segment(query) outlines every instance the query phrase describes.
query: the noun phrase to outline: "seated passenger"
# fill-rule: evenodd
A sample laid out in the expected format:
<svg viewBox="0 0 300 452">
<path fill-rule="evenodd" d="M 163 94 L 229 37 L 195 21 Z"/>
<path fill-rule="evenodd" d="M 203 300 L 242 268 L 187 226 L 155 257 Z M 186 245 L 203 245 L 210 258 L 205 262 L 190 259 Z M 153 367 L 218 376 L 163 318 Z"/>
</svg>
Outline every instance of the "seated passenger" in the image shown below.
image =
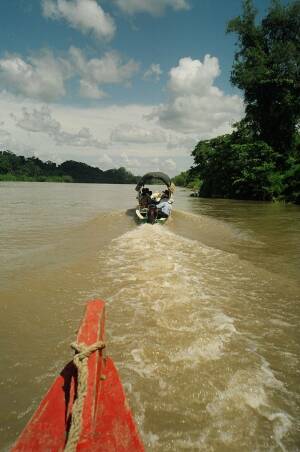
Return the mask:
<svg viewBox="0 0 300 452">
<path fill-rule="evenodd" d="M 140 196 L 139 203 L 141 208 L 147 208 L 151 201 L 151 196 L 152 192 L 147 188 L 143 188 Z"/>
<path fill-rule="evenodd" d="M 167 218 L 170 216 L 172 208 L 170 201 L 170 195 L 168 190 L 165 190 L 162 194 L 161 200 L 160 200 L 159 204 L 157 204 L 158 211 L 158 215 L 157 218 Z"/>
<path fill-rule="evenodd" d="M 151 192 L 148 188 L 146 193 L 147 203 L 147 207 L 149 207 L 149 205 L 153 203 L 152 196 L 152 190 Z"/>
<path fill-rule="evenodd" d="M 144 208 L 148 206 L 147 205 L 146 188 L 143 188 L 139 195 L 139 202 L 140 208 Z"/>
</svg>

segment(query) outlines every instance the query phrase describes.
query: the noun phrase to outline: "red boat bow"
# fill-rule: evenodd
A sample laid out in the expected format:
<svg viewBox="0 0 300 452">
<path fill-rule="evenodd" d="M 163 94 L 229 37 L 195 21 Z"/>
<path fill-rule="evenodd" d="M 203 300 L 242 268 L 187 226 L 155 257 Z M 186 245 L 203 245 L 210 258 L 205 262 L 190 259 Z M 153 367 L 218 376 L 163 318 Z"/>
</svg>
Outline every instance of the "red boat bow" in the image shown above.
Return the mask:
<svg viewBox="0 0 300 452">
<path fill-rule="evenodd" d="M 108 357 L 104 358 L 101 348 L 90 355 L 87 361 L 88 374 L 87 379 L 87 389 L 84 399 L 80 422 L 81 426 L 78 442 L 74 449 L 75 451 L 105 452 L 116 451 L 120 452 L 139 451 L 144 451 L 144 447 L 140 438 L 131 412 L 126 400 L 123 388 L 117 371 L 112 360 Z M 66 446 L 72 421 L 73 405 L 77 397 L 77 370 L 73 361 L 67 364 L 50 389 L 13 447 L 12 452 L 20 451 L 49 452 L 63 451 Z M 89 346 L 104 340 L 105 304 L 102 300 L 94 300 L 87 303 L 85 315 L 77 336 L 77 343 Z"/>
</svg>

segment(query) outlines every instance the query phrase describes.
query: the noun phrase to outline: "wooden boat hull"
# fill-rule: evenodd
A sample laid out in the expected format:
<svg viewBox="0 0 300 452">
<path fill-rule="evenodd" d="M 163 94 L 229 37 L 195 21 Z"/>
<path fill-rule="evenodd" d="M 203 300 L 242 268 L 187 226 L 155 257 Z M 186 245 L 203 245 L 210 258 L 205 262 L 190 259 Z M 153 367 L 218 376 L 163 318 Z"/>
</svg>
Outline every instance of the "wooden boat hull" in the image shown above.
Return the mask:
<svg viewBox="0 0 300 452">
<path fill-rule="evenodd" d="M 131 412 L 126 400 L 125 394 L 117 371 L 111 358 L 103 358 L 102 350 L 92 353 L 88 359 L 88 370 L 87 391 L 83 405 L 81 431 L 76 449 L 78 451 L 97 451 L 101 452 L 120 451 L 144 451 L 144 447 L 140 438 Z M 73 404 L 76 398 L 77 384 L 77 370 L 73 362 L 68 363 L 57 378 L 13 447 L 11 451 L 63 451 L 67 442 L 72 416 Z M 101 299 L 88 302 L 84 319 L 78 333 L 77 342 L 81 344 L 91 345 L 104 339 L 104 303 Z"/>
</svg>

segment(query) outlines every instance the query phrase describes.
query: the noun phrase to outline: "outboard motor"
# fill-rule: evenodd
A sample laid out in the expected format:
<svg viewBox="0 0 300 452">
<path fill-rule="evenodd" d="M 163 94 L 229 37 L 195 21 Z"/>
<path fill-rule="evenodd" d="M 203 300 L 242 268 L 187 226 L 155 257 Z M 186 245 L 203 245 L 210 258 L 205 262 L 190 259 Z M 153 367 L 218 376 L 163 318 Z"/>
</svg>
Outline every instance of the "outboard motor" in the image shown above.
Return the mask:
<svg viewBox="0 0 300 452">
<path fill-rule="evenodd" d="M 150 204 L 148 207 L 148 223 L 153 224 L 155 223 L 157 218 L 158 212 L 158 210 L 155 204 Z"/>
</svg>

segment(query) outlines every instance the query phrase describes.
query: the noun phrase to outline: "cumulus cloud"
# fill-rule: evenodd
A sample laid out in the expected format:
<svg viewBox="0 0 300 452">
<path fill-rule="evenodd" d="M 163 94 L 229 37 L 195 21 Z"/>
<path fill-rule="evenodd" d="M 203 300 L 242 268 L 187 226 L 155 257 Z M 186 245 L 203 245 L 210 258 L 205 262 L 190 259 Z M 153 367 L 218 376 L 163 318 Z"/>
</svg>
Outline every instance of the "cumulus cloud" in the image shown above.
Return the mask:
<svg viewBox="0 0 300 452">
<path fill-rule="evenodd" d="M 93 137 L 88 127 L 82 127 L 77 133 L 71 133 L 63 130 L 60 123 L 52 117 L 50 109 L 46 106 L 42 106 L 40 110 L 34 108 L 31 112 L 24 108 L 22 110 L 22 117 L 18 118 L 13 115 L 14 118 L 18 127 L 30 132 L 39 133 L 44 133 L 51 137 L 57 145 L 64 145 L 80 147 L 103 147 L 103 144 Z"/>
<path fill-rule="evenodd" d="M 0 124 L 0 137 L 1 139 L 5 139 L 11 136 L 11 135 L 8 131 L 1 127 L 5 126 L 5 122 L 3 121 L 1 121 Z M 4 143 L 0 143 L 0 145 L 2 144 Z"/>
<path fill-rule="evenodd" d="M 162 71 L 159 64 L 151 64 L 150 66 L 145 72 L 143 76 L 143 77 L 145 80 L 149 80 L 153 79 L 157 81 L 159 80 L 162 73 Z"/>
<path fill-rule="evenodd" d="M 100 99 L 104 97 L 106 97 L 106 93 L 98 87 L 98 85 L 94 83 L 87 80 L 82 79 L 81 81 L 80 79 L 80 88 L 79 92 L 81 97 L 83 97 L 93 99 Z"/>
<path fill-rule="evenodd" d="M 142 169 L 143 167 L 143 173 L 147 172 L 148 171 L 161 171 L 166 173 L 170 175 L 171 176 L 177 174 L 178 174 L 179 170 L 178 169 L 178 163 L 173 158 L 169 156 L 162 155 L 158 158 L 159 157 L 151 158 L 145 158 L 143 161 Z"/>
<path fill-rule="evenodd" d="M 170 158 L 171 159 L 167 159 L 164 161 L 164 165 L 166 169 L 170 171 L 174 171 L 175 170 L 177 166 L 174 160 Z"/>
<path fill-rule="evenodd" d="M 0 60 L 0 81 L 3 86 L 10 91 L 27 97 L 49 101 L 57 99 L 65 94 L 65 80 L 71 76 L 71 66 L 67 61 L 60 58 L 54 58 L 53 54 L 49 51 L 45 51 L 37 56 L 32 56 L 26 61 L 20 57 L 15 55 L 8 55 Z"/>
<path fill-rule="evenodd" d="M 197 133 L 199 138 L 205 138 L 229 131 L 233 122 L 239 120 L 243 114 L 243 103 L 241 98 L 236 95 L 226 95 L 217 87 L 213 85 L 216 78 L 220 73 L 219 63 L 217 58 L 206 55 L 203 62 L 188 57 L 180 59 L 177 67 L 172 68 L 169 74 L 168 91 L 169 97 L 168 101 L 155 109 L 149 117 L 149 119 L 157 118 L 159 123 L 163 127 L 179 131 L 186 134 Z"/>
<path fill-rule="evenodd" d="M 114 165 L 113 161 L 111 157 L 105 153 L 98 158 L 96 163 L 102 168 L 100 169 L 104 169 L 104 170 L 112 168 Z"/>
<path fill-rule="evenodd" d="M 69 53 L 74 68 L 81 78 L 80 85 L 80 92 L 82 96 L 93 98 L 99 98 L 104 96 L 105 94 L 99 87 L 99 85 L 108 84 L 117 84 L 121 83 L 126 84 L 139 69 L 139 64 L 133 60 L 124 63 L 121 57 L 118 53 L 113 51 L 105 53 L 102 58 L 92 58 L 88 60 L 80 49 L 71 46 Z"/>
<path fill-rule="evenodd" d="M 141 143 L 139 144 L 148 143 L 162 143 L 166 142 L 166 133 L 162 129 L 156 128 L 146 128 L 126 123 L 118 125 L 112 132 L 111 135 L 111 140 L 113 141 L 127 143 Z"/>
<path fill-rule="evenodd" d="M 141 164 L 140 159 L 136 158 L 129 158 L 126 152 L 122 152 L 120 156 L 119 161 L 121 166 L 126 166 L 130 171 L 134 171 L 140 168 L 141 166 Z"/>
<path fill-rule="evenodd" d="M 153 15 L 162 15 L 167 7 L 173 8 L 175 11 L 182 10 L 186 10 L 190 8 L 188 0 L 114 0 L 120 9 L 127 14 L 131 15 L 144 12 Z"/>
<path fill-rule="evenodd" d="M 95 58 L 87 59 L 82 50 L 71 46 L 65 58 L 54 56 L 51 51 L 45 50 L 34 56 L 24 59 L 16 55 L 7 55 L 0 60 L 0 82 L 7 91 L 30 98 L 48 102 L 54 101 L 66 95 L 65 83 L 69 79 L 79 78 L 79 93 L 81 97 L 93 99 L 100 99 L 106 96 L 106 93 L 101 89 L 101 85 L 108 84 L 129 84 L 130 80 L 139 68 L 139 64 L 132 59 L 124 63 L 122 58 L 118 53 L 113 51 L 105 53 L 101 58 Z"/>
<path fill-rule="evenodd" d="M 50 135 L 54 135 L 60 130 L 61 126 L 59 122 L 52 118 L 50 110 L 47 106 L 43 106 L 40 110 L 34 108 L 31 112 L 24 108 L 22 110 L 23 116 L 20 118 L 18 118 L 14 115 L 12 115 L 16 122 L 17 126 L 27 131 L 34 132 L 41 132 L 46 133 Z"/>
<path fill-rule="evenodd" d="M 97 38 L 104 38 L 109 40 L 114 36 L 116 28 L 114 21 L 111 16 L 103 11 L 102 7 L 98 4 L 96 0 L 42 0 L 42 10 L 45 17 L 56 20 L 59 20 L 63 19 L 67 21 L 70 26 L 81 31 L 81 32 L 86 33 L 92 32 Z"/>
<path fill-rule="evenodd" d="M 189 135 L 182 133 L 177 133 L 173 131 L 163 129 L 162 127 L 154 127 L 151 125 L 147 127 L 128 123 L 121 123 L 112 130 L 110 137 L 111 143 L 121 143 L 124 145 L 130 144 L 159 145 L 166 146 L 166 149 L 175 151 L 176 150 L 180 150 L 189 152 L 194 148 L 199 138 L 195 135 Z"/>
<path fill-rule="evenodd" d="M 105 169 L 124 166 L 135 174 L 143 174 L 150 171 L 158 170 L 165 171 L 171 176 L 191 166 L 193 162 L 190 153 L 193 148 L 190 144 L 189 135 L 161 128 L 155 122 L 145 119 L 153 110 L 153 106 L 133 104 L 125 105 L 101 105 L 90 107 L 67 106 L 62 104 L 52 104 L 50 108 L 37 101 L 27 100 L 25 104 L 16 96 L 0 91 L 0 122 L 4 121 L 0 126 L 0 142 L 3 149 L 9 149 L 18 154 L 28 156 L 33 154 L 42 159 L 60 162 L 71 159 L 82 162 Z M 125 124 L 131 131 L 129 136 L 124 135 Z M 176 164 L 176 169 L 172 170 L 172 164 L 165 161 L 172 159 Z M 118 129 L 118 139 L 112 140 L 113 132 Z"/>
<path fill-rule="evenodd" d="M 70 133 L 62 130 L 56 135 L 54 137 L 56 144 L 61 145 L 65 145 L 88 148 L 89 147 L 95 147 L 93 148 L 102 147 L 100 148 L 107 147 L 105 143 L 101 142 L 93 137 L 89 128 L 83 127 L 76 133 Z"/>
<path fill-rule="evenodd" d="M 171 69 L 170 72 L 169 88 L 173 93 L 181 95 L 184 94 L 206 94 L 211 90 L 214 80 L 220 73 L 218 58 L 207 55 L 204 58 L 203 64 L 200 60 L 193 60 L 189 57 L 186 57 L 179 60 L 179 65 Z"/>
<path fill-rule="evenodd" d="M 189 134 L 171 133 L 168 134 L 167 148 L 171 150 L 172 149 L 179 149 L 183 150 L 192 151 L 199 140 L 199 136 L 196 134 L 187 135 Z"/>
</svg>

